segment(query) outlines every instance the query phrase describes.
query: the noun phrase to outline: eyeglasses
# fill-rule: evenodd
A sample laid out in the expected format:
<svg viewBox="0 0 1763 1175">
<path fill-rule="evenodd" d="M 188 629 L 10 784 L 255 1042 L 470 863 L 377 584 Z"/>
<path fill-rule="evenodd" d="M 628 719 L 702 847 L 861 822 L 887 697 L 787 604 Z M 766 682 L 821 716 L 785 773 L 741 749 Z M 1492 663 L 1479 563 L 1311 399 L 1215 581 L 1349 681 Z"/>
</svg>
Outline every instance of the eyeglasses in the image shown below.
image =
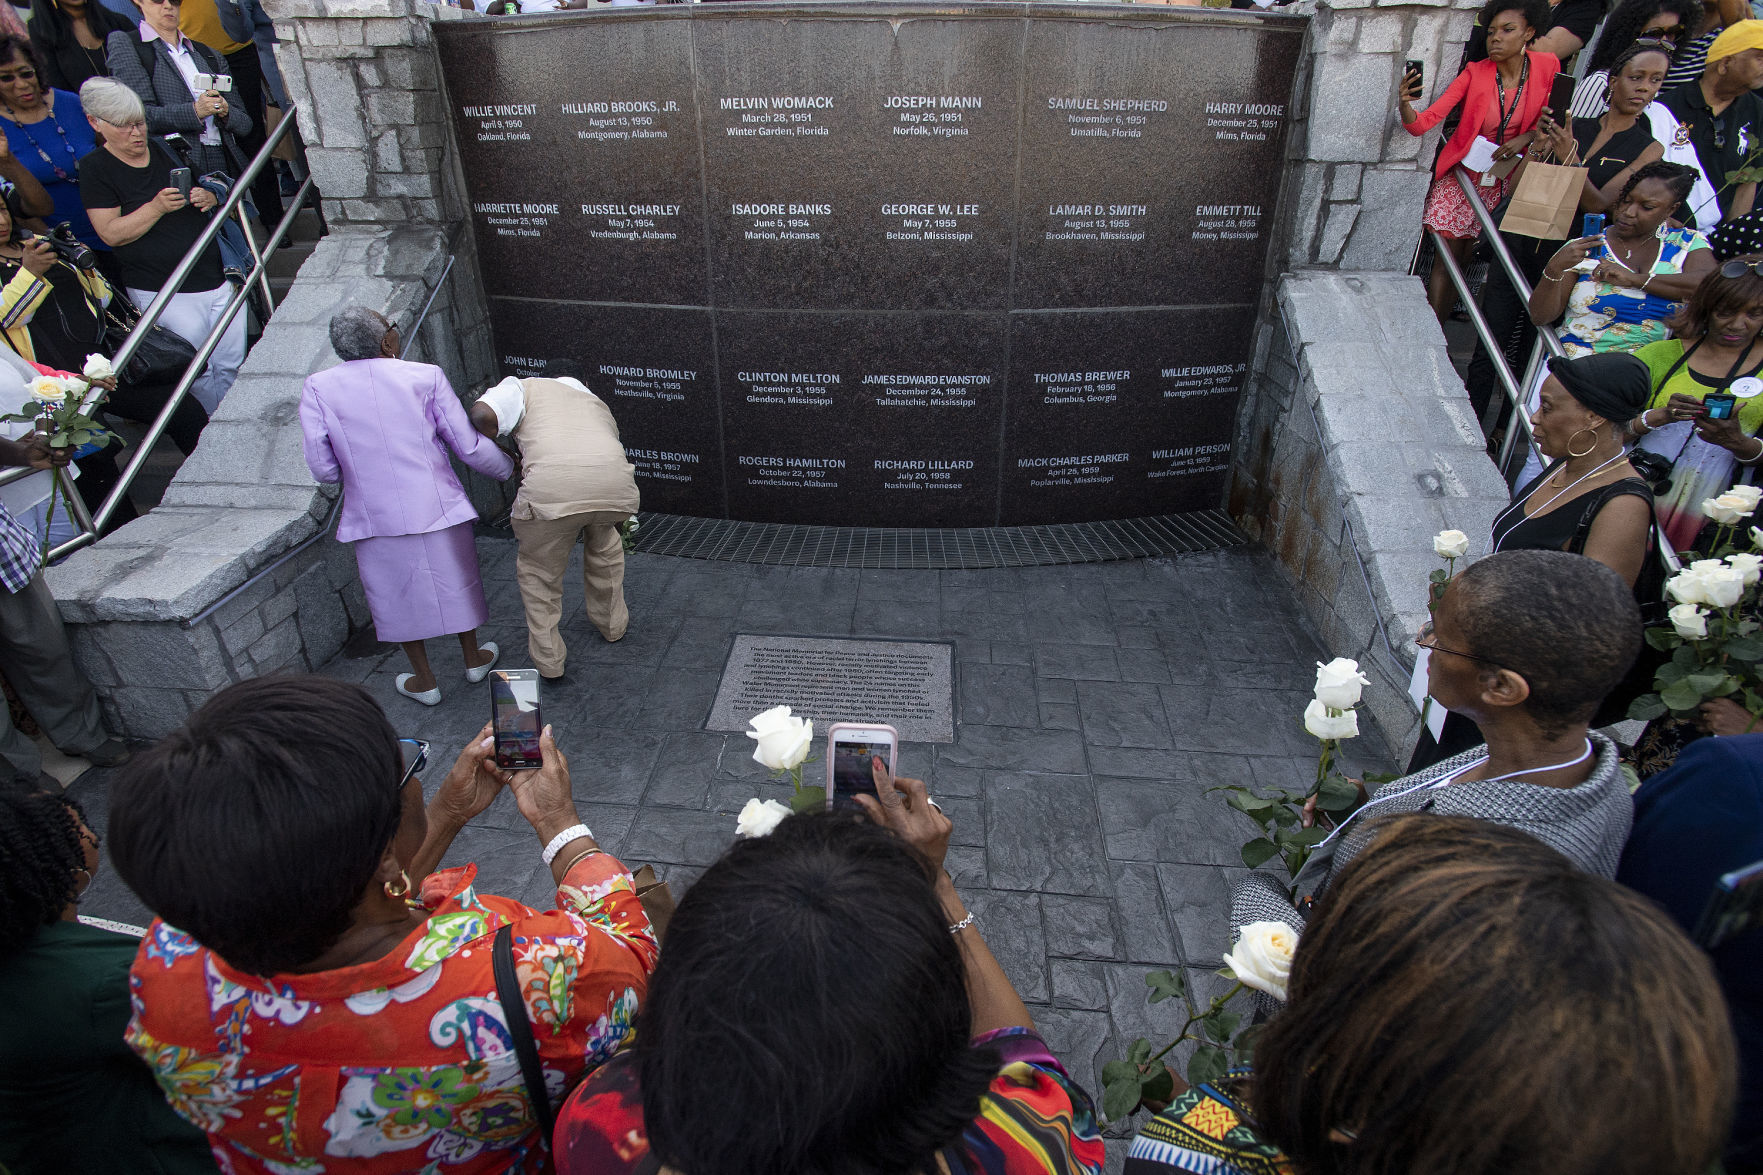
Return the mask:
<svg viewBox="0 0 1763 1175">
<path fill-rule="evenodd" d="M 1737 259 L 1727 261 L 1721 265 L 1719 272 L 1722 277 L 1730 279 L 1740 278 L 1749 272 L 1763 276 L 1763 260 L 1749 262 Z"/>
<path fill-rule="evenodd" d="M 1415 641 L 1416 645 L 1430 650 L 1449 653 L 1495 667 L 1501 667 L 1496 661 L 1474 654 L 1441 646 L 1436 643 L 1434 623 L 1430 618 L 1421 627 Z"/>
<path fill-rule="evenodd" d="M 401 792 L 410 779 L 425 768 L 430 744 L 424 740 L 413 738 L 399 738 L 398 741 L 404 765 L 396 791 Z"/>
<path fill-rule="evenodd" d="M 144 121 L 124 123 L 115 123 L 98 116 L 92 116 L 93 120 L 121 131 L 128 132 L 146 132 L 146 125 Z"/>
</svg>

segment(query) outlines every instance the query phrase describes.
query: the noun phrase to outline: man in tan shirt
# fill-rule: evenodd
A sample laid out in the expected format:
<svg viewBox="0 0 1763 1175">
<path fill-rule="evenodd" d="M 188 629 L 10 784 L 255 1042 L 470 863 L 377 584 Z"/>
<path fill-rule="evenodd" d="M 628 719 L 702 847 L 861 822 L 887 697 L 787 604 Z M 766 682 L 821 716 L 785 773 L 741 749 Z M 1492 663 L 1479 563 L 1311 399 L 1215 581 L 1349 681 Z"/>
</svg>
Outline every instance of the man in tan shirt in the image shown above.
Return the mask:
<svg viewBox="0 0 1763 1175">
<path fill-rule="evenodd" d="M 638 512 L 639 492 L 609 407 L 574 376 L 579 369 L 567 359 L 548 362 L 546 378 L 508 378 L 491 388 L 468 409 L 473 426 L 486 438 L 512 437 L 519 445 L 521 482 L 510 517 L 518 542 L 516 573 L 526 612 L 531 662 L 547 680 L 563 676 L 567 649 L 559 631 L 565 570 L 576 540 L 585 533 L 583 571 L 586 615 L 608 642 L 621 639 L 628 625 L 628 612 L 623 595 L 624 553 L 618 525 Z"/>
</svg>

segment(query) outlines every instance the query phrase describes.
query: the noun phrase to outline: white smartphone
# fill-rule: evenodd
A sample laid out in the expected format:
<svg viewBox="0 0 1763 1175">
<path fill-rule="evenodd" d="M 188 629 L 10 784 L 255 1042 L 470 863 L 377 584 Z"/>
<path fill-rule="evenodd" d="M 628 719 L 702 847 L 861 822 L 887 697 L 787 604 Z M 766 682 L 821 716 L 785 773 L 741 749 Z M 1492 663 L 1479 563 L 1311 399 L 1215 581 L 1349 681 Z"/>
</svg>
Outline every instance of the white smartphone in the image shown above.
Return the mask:
<svg viewBox="0 0 1763 1175">
<path fill-rule="evenodd" d="M 835 723 L 828 730 L 828 756 L 827 806 L 829 810 L 854 807 L 856 795 L 866 794 L 874 796 L 876 792 L 871 763 L 872 757 L 882 756 L 891 774 L 896 770 L 898 734 L 896 729 L 884 723 Z"/>
<path fill-rule="evenodd" d="M 233 85 L 233 79 L 227 74 L 214 75 L 203 73 L 194 74 L 194 84 L 198 94 L 212 90 L 219 93 L 226 93 L 231 92 Z"/>
</svg>

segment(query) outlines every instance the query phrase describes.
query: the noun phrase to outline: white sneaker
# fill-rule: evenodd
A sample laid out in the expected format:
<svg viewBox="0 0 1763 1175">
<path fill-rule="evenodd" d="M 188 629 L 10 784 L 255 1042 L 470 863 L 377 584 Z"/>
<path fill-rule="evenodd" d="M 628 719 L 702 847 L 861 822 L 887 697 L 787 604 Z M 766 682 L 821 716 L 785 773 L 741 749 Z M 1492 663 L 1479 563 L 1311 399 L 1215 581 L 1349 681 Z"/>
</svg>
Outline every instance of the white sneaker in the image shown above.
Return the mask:
<svg viewBox="0 0 1763 1175">
<path fill-rule="evenodd" d="M 473 683 L 478 683 L 484 681 L 498 660 L 500 651 L 498 645 L 493 642 L 483 642 L 479 648 L 490 653 L 490 660 L 474 668 L 467 668 L 465 673 L 466 681 Z"/>
<path fill-rule="evenodd" d="M 424 705 L 432 707 L 438 705 L 441 701 L 441 692 L 438 685 L 426 691 L 419 692 L 408 689 L 406 683 L 414 677 L 414 673 L 405 673 L 397 676 L 395 680 L 395 690 L 403 696 Z"/>
</svg>

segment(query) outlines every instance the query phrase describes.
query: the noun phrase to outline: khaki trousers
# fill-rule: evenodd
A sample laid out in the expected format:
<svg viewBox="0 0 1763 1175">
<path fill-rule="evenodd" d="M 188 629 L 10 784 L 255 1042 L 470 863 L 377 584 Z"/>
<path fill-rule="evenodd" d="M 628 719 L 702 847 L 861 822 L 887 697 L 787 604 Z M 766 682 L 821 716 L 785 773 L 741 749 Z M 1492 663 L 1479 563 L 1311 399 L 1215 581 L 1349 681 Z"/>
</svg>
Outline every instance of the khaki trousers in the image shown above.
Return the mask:
<svg viewBox="0 0 1763 1175">
<path fill-rule="evenodd" d="M 567 648 L 559 632 L 564 574 L 577 538 L 586 532 L 583 560 L 585 610 L 589 620 L 609 642 L 623 637 L 629 619 L 623 593 L 624 551 L 616 526 L 630 516 L 627 511 L 585 512 L 551 520 L 513 518 L 511 522 L 518 541 L 516 576 L 524 605 L 529 634 L 529 652 L 533 665 L 547 678 L 564 673 Z"/>
<path fill-rule="evenodd" d="M 13 594 L 0 585 L 0 665 L 20 700 L 58 748 L 74 755 L 94 749 L 106 740 L 99 704 L 89 684 L 74 664 L 57 605 L 39 571 L 23 590 Z M 0 699 L 0 779 L 9 774 L 34 786 L 42 770 L 40 748 L 13 726 L 4 703 Z"/>
</svg>

